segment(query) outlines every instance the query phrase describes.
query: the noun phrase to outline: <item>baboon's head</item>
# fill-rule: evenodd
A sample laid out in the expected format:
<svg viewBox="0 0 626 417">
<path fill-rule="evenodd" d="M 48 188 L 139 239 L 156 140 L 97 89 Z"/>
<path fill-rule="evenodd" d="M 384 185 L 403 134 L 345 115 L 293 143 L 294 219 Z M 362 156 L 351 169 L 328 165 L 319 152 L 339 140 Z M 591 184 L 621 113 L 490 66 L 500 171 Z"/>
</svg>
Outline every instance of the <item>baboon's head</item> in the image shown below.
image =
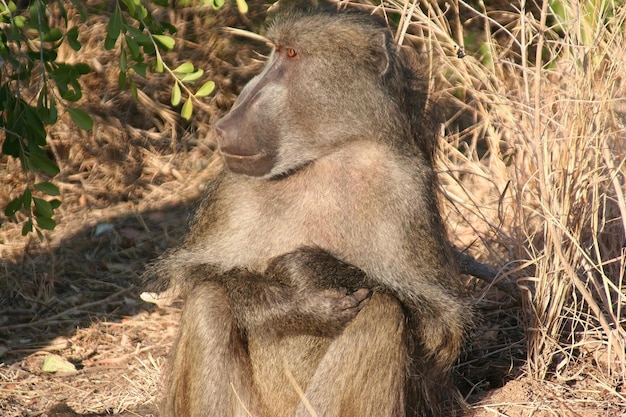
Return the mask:
<svg viewBox="0 0 626 417">
<path fill-rule="evenodd" d="M 216 123 L 218 145 L 228 168 L 234 172 L 254 176 L 278 176 L 291 172 L 331 152 L 337 147 L 352 139 L 374 139 L 387 133 L 401 114 L 394 92 L 388 86 L 397 81 L 397 49 L 386 26 L 373 17 L 345 12 L 319 12 L 314 14 L 288 14 L 277 17 L 269 29 L 267 36 L 274 43 L 274 48 L 263 71 L 246 85 L 230 113 Z"/>
</svg>

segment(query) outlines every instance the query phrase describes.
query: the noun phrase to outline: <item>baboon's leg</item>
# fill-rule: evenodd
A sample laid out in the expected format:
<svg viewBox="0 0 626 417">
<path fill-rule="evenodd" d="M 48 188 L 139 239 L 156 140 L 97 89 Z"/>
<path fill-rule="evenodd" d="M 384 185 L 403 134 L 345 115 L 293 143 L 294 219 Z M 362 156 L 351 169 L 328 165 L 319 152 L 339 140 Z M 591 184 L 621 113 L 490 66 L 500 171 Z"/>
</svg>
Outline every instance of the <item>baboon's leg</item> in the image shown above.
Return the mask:
<svg viewBox="0 0 626 417">
<path fill-rule="evenodd" d="M 248 352 L 234 323 L 224 290 L 217 284 L 209 282 L 202 282 L 189 294 L 183 309 L 178 337 L 173 348 L 168 378 L 166 399 L 162 409 L 162 417 L 242 417 L 257 416 L 251 384 L 251 373 Z"/>
<path fill-rule="evenodd" d="M 301 401 L 296 414 L 297 417 L 308 417 L 312 415 L 306 406 L 307 401 L 318 417 L 397 417 L 405 415 L 405 386 L 409 361 L 405 340 L 405 318 L 401 306 L 395 298 L 377 293 L 339 337 L 333 340 L 319 364 L 315 373 L 304 394 L 305 399 Z"/>
</svg>

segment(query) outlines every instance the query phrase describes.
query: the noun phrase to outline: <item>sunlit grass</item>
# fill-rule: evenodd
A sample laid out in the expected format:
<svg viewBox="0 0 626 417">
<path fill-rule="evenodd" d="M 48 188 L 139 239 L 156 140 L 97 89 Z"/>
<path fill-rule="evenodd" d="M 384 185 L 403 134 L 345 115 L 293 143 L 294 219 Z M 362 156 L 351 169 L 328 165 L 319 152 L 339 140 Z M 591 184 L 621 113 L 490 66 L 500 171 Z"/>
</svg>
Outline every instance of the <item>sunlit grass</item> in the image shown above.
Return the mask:
<svg viewBox="0 0 626 417">
<path fill-rule="evenodd" d="M 596 367 L 593 377 L 608 387 L 617 387 L 626 372 L 625 288 L 624 273 L 626 267 L 625 232 L 626 206 L 624 198 L 626 167 L 626 84 L 623 77 L 626 66 L 626 9 L 615 1 L 545 1 L 540 9 L 521 8 L 507 11 L 477 9 L 461 0 L 446 3 L 448 10 L 443 10 L 433 1 L 414 8 L 399 1 L 382 2 L 390 14 L 399 12 L 412 22 L 401 26 L 398 38 L 416 45 L 431 57 L 431 70 L 435 78 L 433 100 L 448 108 L 440 165 L 442 185 L 447 199 L 446 212 L 452 238 L 458 246 L 471 246 L 474 254 L 516 275 L 524 294 L 523 311 L 527 328 L 528 374 L 541 380 L 549 374 L 565 377 L 585 354 L 593 354 Z"/>
</svg>

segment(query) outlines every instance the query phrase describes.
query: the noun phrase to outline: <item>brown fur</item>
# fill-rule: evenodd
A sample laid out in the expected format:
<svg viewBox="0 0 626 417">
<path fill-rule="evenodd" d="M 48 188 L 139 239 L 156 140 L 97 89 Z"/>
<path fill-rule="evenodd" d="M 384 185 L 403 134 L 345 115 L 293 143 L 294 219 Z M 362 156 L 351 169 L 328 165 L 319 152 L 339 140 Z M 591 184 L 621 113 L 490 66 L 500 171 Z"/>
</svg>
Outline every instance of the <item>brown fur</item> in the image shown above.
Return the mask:
<svg viewBox="0 0 626 417">
<path fill-rule="evenodd" d="M 363 13 L 288 14 L 278 19 L 267 35 L 277 45 L 265 70 L 248 84 L 230 113 L 216 124 L 219 148 L 227 167 L 211 186 L 184 244 L 155 263 L 147 274 L 157 278 L 152 288 L 181 292 L 186 298 L 180 333 L 174 349 L 163 416 L 246 416 L 307 416 L 307 401 L 319 416 L 431 416 L 452 414 L 463 402 L 450 377 L 471 320 L 471 310 L 462 297 L 457 267 L 447 242 L 438 209 L 432 159 L 436 140 L 428 116 L 426 92 L 384 26 Z M 301 398 L 295 387 L 302 389 L 306 401 Z"/>
</svg>

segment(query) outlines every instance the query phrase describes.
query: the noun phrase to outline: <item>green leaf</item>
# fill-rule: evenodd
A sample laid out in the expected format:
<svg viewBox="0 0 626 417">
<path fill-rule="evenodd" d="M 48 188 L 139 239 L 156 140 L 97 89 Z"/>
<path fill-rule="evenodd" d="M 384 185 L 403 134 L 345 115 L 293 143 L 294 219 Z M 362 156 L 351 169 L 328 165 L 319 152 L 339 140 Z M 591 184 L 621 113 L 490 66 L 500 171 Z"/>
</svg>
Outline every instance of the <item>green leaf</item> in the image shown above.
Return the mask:
<svg viewBox="0 0 626 417">
<path fill-rule="evenodd" d="M 244 0 L 236 0 L 237 5 L 238 9 L 241 14 L 246 14 L 248 11 L 248 6 L 246 1 Z"/>
<path fill-rule="evenodd" d="M 52 28 L 47 32 L 43 33 L 42 40 L 44 42 L 54 42 L 59 40 L 63 38 L 63 34 L 60 29 L 56 28 Z"/>
<path fill-rule="evenodd" d="M 175 44 L 175 40 L 169 36 L 165 35 L 153 35 L 153 36 L 157 42 L 158 41 L 162 46 L 168 50 L 170 50 L 174 48 Z"/>
<path fill-rule="evenodd" d="M 192 99 L 190 98 L 184 103 L 182 108 L 181 111 L 181 116 L 186 120 L 190 120 L 193 112 L 193 106 Z"/>
<path fill-rule="evenodd" d="M 190 82 L 194 81 L 198 79 L 203 75 L 204 71 L 205 70 L 199 69 L 194 72 L 184 75 L 181 79 L 181 80 L 186 82 Z"/>
<path fill-rule="evenodd" d="M 35 208 L 35 215 L 38 217 L 42 217 L 51 218 L 53 214 L 53 210 L 49 202 L 40 198 L 33 197 L 33 201 Z"/>
<path fill-rule="evenodd" d="M 126 50 L 122 48 L 119 61 L 119 67 L 121 71 L 122 72 L 126 72 L 127 68 L 127 55 Z"/>
<path fill-rule="evenodd" d="M 177 67 L 177 68 L 173 70 L 173 72 L 181 74 L 188 74 L 193 72 L 194 70 L 194 65 L 190 62 L 185 62 Z"/>
<path fill-rule="evenodd" d="M 105 50 L 110 50 L 114 48 L 116 41 L 117 40 L 107 36 L 105 39 L 104 46 Z"/>
<path fill-rule="evenodd" d="M 152 41 L 148 41 L 150 42 L 146 44 L 143 44 L 142 43 L 138 41 L 140 45 L 142 45 L 144 54 L 149 55 L 147 56 L 152 56 L 156 55 L 156 48 Z M 150 39 L 150 38 L 146 36 L 146 38 Z"/>
<path fill-rule="evenodd" d="M 10 129 L 18 132 L 19 133 L 24 132 L 24 136 L 29 137 L 33 143 L 42 146 L 46 146 L 46 133 L 41 116 L 36 110 L 36 109 L 27 105 L 23 105 L 20 110 L 22 114 L 20 115 L 22 119 L 17 119 L 14 126 L 9 125 Z M 25 124 L 25 126 L 21 126 L 19 125 Z"/>
<path fill-rule="evenodd" d="M 42 154 L 32 154 L 28 159 L 28 165 L 30 170 L 35 171 L 40 170 L 47 174 L 52 176 L 57 175 L 60 171 L 59 167 L 49 158 L 45 154 L 41 153 Z M 30 206 L 30 200 L 27 205 L 25 201 L 25 206 Z"/>
<path fill-rule="evenodd" d="M 50 104 L 47 112 L 43 112 L 43 116 L 42 121 L 46 124 L 51 124 L 49 125 L 56 123 L 56 122 L 58 118 L 58 113 L 55 100 L 53 96 L 50 100 Z"/>
<path fill-rule="evenodd" d="M 164 64 L 160 56 L 157 56 L 156 62 L 156 66 L 155 71 L 158 73 L 162 73 L 164 69 Z"/>
<path fill-rule="evenodd" d="M 134 15 L 136 11 L 135 8 L 135 1 L 133 0 L 123 0 L 124 4 L 128 7 L 130 15 Z"/>
<path fill-rule="evenodd" d="M 147 64 L 143 63 L 139 63 L 132 66 L 131 67 L 135 72 L 145 78 L 147 75 Z"/>
<path fill-rule="evenodd" d="M 127 76 L 126 72 L 122 71 L 120 71 L 118 77 L 118 87 L 121 89 L 126 88 Z"/>
<path fill-rule="evenodd" d="M 73 1 L 72 2 L 75 7 L 77 7 L 77 10 L 80 15 L 81 19 L 83 23 L 87 21 L 87 17 L 88 17 L 87 13 L 84 7 L 80 7 L 78 3 L 79 2 Z"/>
<path fill-rule="evenodd" d="M 107 39 L 111 39 L 114 45 L 117 40 L 120 34 L 122 29 L 123 21 L 120 8 L 118 3 L 115 8 L 115 9 L 107 26 Z"/>
<path fill-rule="evenodd" d="M 26 236 L 29 233 L 33 231 L 33 225 L 32 220 L 29 219 L 29 220 L 25 222 L 22 228 L 22 236 Z"/>
<path fill-rule="evenodd" d="M 25 26 L 26 22 L 26 18 L 23 16 L 15 16 L 14 19 L 15 26 L 18 28 L 22 28 Z"/>
<path fill-rule="evenodd" d="M 39 96 L 37 105 L 37 109 L 42 122 L 49 125 L 56 123 L 58 117 L 58 113 L 56 107 L 56 103 L 54 97 L 48 97 L 46 93 L 42 92 Z M 48 98 L 49 98 L 49 102 L 47 102 Z"/>
<path fill-rule="evenodd" d="M 91 72 L 91 68 L 88 64 L 84 63 L 78 63 L 74 65 L 74 69 L 81 75 L 83 75 L 87 74 Z"/>
<path fill-rule="evenodd" d="M 177 27 L 169 23 L 164 21 L 160 21 L 159 23 L 162 28 L 163 28 L 163 32 L 167 31 L 168 32 L 172 35 L 178 32 L 178 31 Z"/>
<path fill-rule="evenodd" d="M 180 103 L 181 99 L 181 90 L 178 82 L 175 82 L 173 88 L 172 87 L 171 100 L 171 105 L 176 106 Z"/>
<path fill-rule="evenodd" d="M 30 213 L 30 208 L 32 201 L 32 195 L 30 189 L 27 188 L 23 193 L 22 198 L 23 203 L 23 207 L 29 211 Z"/>
<path fill-rule="evenodd" d="M 56 222 L 51 217 L 43 216 L 36 216 L 37 224 L 41 229 L 49 230 L 53 230 L 56 226 Z"/>
<path fill-rule="evenodd" d="M 60 192 L 57 186 L 52 183 L 48 182 L 42 182 L 34 185 L 34 188 L 39 191 L 41 191 L 51 196 L 56 196 L 60 195 Z"/>
<path fill-rule="evenodd" d="M 12 156 L 16 158 L 20 158 L 21 151 L 20 142 L 17 137 L 8 134 L 2 146 L 2 152 L 3 154 Z"/>
<path fill-rule="evenodd" d="M 80 42 L 78 40 L 78 27 L 74 26 L 66 32 L 66 37 L 70 46 L 73 50 L 78 51 L 80 50 L 82 46 Z"/>
<path fill-rule="evenodd" d="M 213 81 L 208 81 L 200 87 L 197 91 L 195 95 L 199 97 L 203 97 L 207 96 L 212 93 L 215 87 L 215 82 Z"/>
<path fill-rule="evenodd" d="M 9 33 L 8 40 L 16 42 L 20 41 L 21 37 L 21 33 L 19 28 L 15 25 L 11 25 L 9 28 Z"/>
<path fill-rule="evenodd" d="M 129 80 L 129 82 L 130 86 L 132 95 L 135 100 L 138 100 L 138 90 L 136 85 L 132 79 L 131 77 Z"/>
<path fill-rule="evenodd" d="M 58 5 L 60 12 L 61 15 L 67 26 L 68 19 L 66 10 L 61 1 L 60 3 L 59 1 Z"/>
<path fill-rule="evenodd" d="M 136 28 L 132 26 L 128 26 L 127 25 L 126 30 L 130 37 L 134 39 L 138 44 L 144 46 L 148 44 L 152 44 L 152 41 L 149 36 L 144 33 L 141 29 Z"/>
<path fill-rule="evenodd" d="M 6 38 L 3 34 L 0 34 L 0 57 L 4 58 L 5 59 L 9 58 L 9 54 L 11 53 L 8 47 L 8 44 Z"/>
<path fill-rule="evenodd" d="M 148 14 L 148 10 L 141 4 L 142 3 L 136 2 L 135 7 L 135 12 L 132 16 L 139 20 L 143 20 L 147 18 L 149 13 Z"/>
<path fill-rule="evenodd" d="M 30 51 L 27 54 L 31 59 L 36 60 L 41 60 L 45 62 L 53 62 L 57 60 L 58 55 L 56 51 L 52 49 L 42 48 L 42 49 Z"/>
<path fill-rule="evenodd" d="M 24 196 L 19 196 L 12 200 L 6 205 L 5 210 L 5 216 L 11 216 L 13 215 L 22 208 L 23 204 L 22 197 Z"/>
<path fill-rule="evenodd" d="M 82 98 L 82 94 L 81 87 L 79 83 L 77 78 L 73 78 L 68 81 L 68 85 L 66 85 L 64 91 L 60 91 L 61 93 L 61 97 L 67 101 L 76 102 Z"/>
<path fill-rule="evenodd" d="M 51 201 L 50 199 L 50 204 L 53 209 L 56 209 L 60 207 L 61 205 L 61 201 L 58 199 L 52 199 Z"/>
<path fill-rule="evenodd" d="M 93 127 L 93 121 L 91 117 L 85 112 L 79 109 L 70 107 L 66 107 L 66 109 L 70 115 L 73 121 L 82 129 L 87 130 L 91 130 Z"/>
<path fill-rule="evenodd" d="M 31 22 L 37 22 L 39 25 L 40 31 L 45 32 L 49 30 L 45 9 L 46 5 L 43 0 L 38 0 L 30 3 L 30 6 L 28 10 L 29 16 Z"/>
<path fill-rule="evenodd" d="M 12 13 L 16 11 L 17 9 L 16 3 L 12 1 L 8 1 L 6 5 L 8 6 L 8 9 L 6 8 L 4 3 L 1 3 L 0 6 L 0 12 L 4 13 L 3 14 L 7 12 L 7 10 Z"/>
<path fill-rule="evenodd" d="M 132 58 L 136 60 L 140 59 L 140 53 L 139 46 L 135 39 L 132 37 L 126 34 L 125 39 L 126 43 L 130 52 Z"/>
</svg>

